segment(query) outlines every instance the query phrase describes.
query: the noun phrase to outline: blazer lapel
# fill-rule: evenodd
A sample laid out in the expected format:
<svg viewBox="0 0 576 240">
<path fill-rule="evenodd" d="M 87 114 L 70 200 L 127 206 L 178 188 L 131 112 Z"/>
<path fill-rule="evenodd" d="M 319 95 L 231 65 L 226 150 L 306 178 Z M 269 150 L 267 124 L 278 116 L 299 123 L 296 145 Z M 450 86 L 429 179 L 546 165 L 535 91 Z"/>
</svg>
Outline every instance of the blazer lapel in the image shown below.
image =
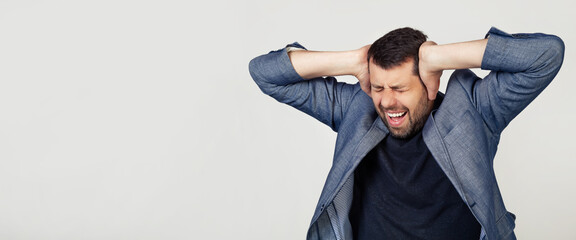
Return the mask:
<svg viewBox="0 0 576 240">
<path fill-rule="evenodd" d="M 468 204 L 468 200 L 467 200 L 463 191 L 462 183 L 455 171 L 454 166 L 451 160 L 446 146 L 442 136 L 439 131 L 434 116 L 435 110 L 430 115 L 423 129 L 423 138 L 425 143 L 429 149 L 432 155 L 448 178 L 452 183 L 457 191 L 465 202 Z"/>
</svg>

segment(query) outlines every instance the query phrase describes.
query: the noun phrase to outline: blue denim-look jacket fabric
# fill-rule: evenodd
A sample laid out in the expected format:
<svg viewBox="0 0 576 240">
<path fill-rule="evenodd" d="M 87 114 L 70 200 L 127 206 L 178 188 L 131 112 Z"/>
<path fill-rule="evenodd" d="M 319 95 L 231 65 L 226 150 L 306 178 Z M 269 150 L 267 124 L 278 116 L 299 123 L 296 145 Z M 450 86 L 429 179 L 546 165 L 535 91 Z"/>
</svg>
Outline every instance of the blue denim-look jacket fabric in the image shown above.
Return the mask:
<svg viewBox="0 0 576 240">
<path fill-rule="evenodd" d="M 487 35 L 488 41 L 481 67 L 491 71 L 483 80 L 469 70 L 456 70 L 450 78 L 445 95 L 439 94 L 437 101 L 442 101 L 441 106 L 430 115 L 423 129 L 424 140 L 436 160 L 482 227 L 481 239 L 497 240 L 514 238 L 515 216 L 506 210 L 496 181 L 493 164 L 501 132 L 551 81 L 558 72 L 563 61 L 564 45 L 561 39 L 555 36 L 538 33 L 534 34 L 508 34 L 492 27 Z M 288 104 L 310 115 L 329 126 L 338 133 L 332 167 L 328 175 L 307 234 L 307 239 L 352 239 L 348 214 L 352 201 L 353 179 L 354 169 L 368 152 L 387 135 L 388 131 L 376 112 L 370 97 L 363 92 L 358 84 L 349 84 L 338 82 L 332 77 L 304 80 L 296 73 L 284 48 L 253 59 L 250 63 L 250 73 L 262 91 L 280 102 Z M 296 43 L 288 46 L 303 47 Z"/>
</svg>

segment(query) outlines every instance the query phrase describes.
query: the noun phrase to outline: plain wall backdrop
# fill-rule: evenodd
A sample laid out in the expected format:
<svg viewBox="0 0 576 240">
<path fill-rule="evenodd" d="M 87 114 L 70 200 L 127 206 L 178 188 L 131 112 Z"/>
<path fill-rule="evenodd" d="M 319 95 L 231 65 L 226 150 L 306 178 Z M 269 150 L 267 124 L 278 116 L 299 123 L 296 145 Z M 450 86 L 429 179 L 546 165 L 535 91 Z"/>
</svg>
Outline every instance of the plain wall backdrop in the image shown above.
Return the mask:
<svg viewBox="0 0 576 240">
<path fill-rule="evenodd" d="M 348 50 L 369 44 L 387 32 L 399 27 L 410 26 L 423 30 L 432 40 L 442 44 L 483 38 L 492 25 L 508 32 L 544 32 L 558 35 L 566 42 L 566 53 L 563 67 L 555 80 L 504 132 L 495 162 L 495 169 L 507 208 L 517 215 L 516 233 L 519 239 L 576 239 L 576 161 L 574 140 L 576 116 L 575 71 L 576 19 L 572 2 L 567 0 L 531 1 L 379 1 L 309 0 L 290 1 L 256 0 L 232 1 L 120 0 L 79 1 L 65 0 L 0 0 L 0 240 L 149 239 L 304 239 L 314 209 L 330 166 L 336 134 L 316 120 L 261 93 L 248 74 L 248 63 L 252 58 L 296 41 L 313 50 Z M 442 90 L 450 72 L 444 72 Z"/>
</svg>

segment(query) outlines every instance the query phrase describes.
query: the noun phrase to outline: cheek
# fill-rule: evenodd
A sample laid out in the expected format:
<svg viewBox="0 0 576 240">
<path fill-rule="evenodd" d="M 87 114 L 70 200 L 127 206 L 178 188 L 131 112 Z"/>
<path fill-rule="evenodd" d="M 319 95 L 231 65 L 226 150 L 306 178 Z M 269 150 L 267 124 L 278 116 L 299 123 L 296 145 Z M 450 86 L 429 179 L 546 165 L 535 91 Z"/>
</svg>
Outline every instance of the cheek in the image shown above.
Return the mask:
<svg viewBox="0 0 576 240">
<path fill-rule="evenodd" d="M 417 102 L 415 98 L 414 100 L 414 97 L 407 94 L 403 94 L 405 95 L 399 96 L 396 99 L 396 104 L 400 107 L 402 107 L 412 111 L 416 105 L 415 103 Z"/>
<path fill-rule="evenodd" d="M 406 101 L 403 101 L 404 106 L 408 108 L 411 112 L 422 111 L 421 106 L 423 103 L 422 99 L 425 103 L 427 99 L 427 95 L 422 98 L 423 97 L 419 95 L 415 95 L 408 99 L 403 99 Z"/>
<path fill-rule="evenodd" d="M 380 106 L 381 99 L 382 98 L 375 94 L 372 94 L 372 98 L 374 106 L 376 106 L 376 107 Z"/>
</svg>

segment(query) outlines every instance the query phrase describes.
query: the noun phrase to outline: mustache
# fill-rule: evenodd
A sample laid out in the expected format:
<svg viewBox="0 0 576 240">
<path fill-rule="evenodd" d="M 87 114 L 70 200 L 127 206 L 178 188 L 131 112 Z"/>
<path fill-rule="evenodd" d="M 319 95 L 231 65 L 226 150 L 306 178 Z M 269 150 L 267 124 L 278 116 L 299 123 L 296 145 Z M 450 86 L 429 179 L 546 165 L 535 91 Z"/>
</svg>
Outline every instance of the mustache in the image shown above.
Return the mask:
<svg viewBox="0 0 576 240">
<path fill-rule="evenodd" d="M 407 112 L 408 110 L 409 109 L 403 106 L 399 106 L 389 107 L 386 108 L 380 105 L 378 107 L 382 112 L 395 111 L 405 111 Z"/>
</svg>

